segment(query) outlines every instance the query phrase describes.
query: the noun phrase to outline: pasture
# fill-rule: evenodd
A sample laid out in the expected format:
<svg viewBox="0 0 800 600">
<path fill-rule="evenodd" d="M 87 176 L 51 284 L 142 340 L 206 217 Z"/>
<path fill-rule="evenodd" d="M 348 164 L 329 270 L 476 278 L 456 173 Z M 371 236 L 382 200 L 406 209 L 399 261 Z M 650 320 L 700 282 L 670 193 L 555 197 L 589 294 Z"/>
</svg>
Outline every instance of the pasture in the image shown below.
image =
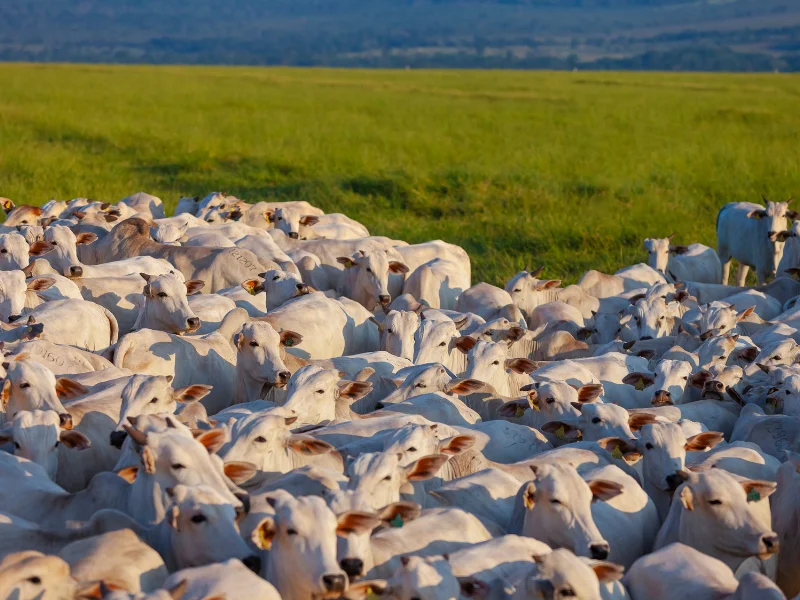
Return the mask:
<svg viewBox="0 0 800 600">
<path fill-rule="evenodd" d="M 719 206 L 731 201 L 787 198 L 800 189 L 800 78 L 784 75 L 729 75 L 647 73 L 452 72 L 192 67 L 133 67 L 0 64 L 0 194 L 20 204 L 81 196 L 114 201 L 140 189 L 162 197 L 170 210 L 179 197 L 221 190 L 250 201 L 304 199 L 329 212 L 343 212 L 365 224 L 371 232 L 415 242 L 439 238 L 463 246 L 473 259 L 473 280 L 500 284 L 525 265 L 546 265 L 544 276 L 574 281 L 589 267 L 611 272 L 624 265 L 646 260 L 642 238 L 677 233 L 676 242 L 715 244 L 714 221 Z"/>
</svg>

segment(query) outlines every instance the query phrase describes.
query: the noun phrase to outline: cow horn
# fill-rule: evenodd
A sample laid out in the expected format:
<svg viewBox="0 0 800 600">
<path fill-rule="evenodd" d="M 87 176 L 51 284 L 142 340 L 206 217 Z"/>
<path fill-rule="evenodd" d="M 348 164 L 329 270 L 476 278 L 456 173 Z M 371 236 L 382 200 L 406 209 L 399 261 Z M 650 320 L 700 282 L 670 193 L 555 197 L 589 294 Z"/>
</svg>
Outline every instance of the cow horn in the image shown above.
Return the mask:
<svg viewBox="0 0 800 600">
<path fill-rule="evenodd" d="M 147 445 L 147 434 L 142 432 L 135 428 L 129 425 L 123 424 L 123 427 L 128 434 L 135 442 L 141 446 Z"/>
<path fill-rule="evenodd" d="M 542 265 L 534 271 L 530 273 L 530 276 L 533 277 L 538 277 L 539 273 L 540 275 L 544 269 L 544 265 Z"/>
</svg>

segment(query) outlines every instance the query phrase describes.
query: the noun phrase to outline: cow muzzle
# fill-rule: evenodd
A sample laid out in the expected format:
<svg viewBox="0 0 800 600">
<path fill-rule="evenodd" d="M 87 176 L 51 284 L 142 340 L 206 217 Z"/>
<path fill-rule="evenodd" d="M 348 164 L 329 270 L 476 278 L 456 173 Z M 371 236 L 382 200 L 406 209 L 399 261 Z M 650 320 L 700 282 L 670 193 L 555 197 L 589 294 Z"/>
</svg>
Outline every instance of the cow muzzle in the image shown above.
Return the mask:
<svg viewBox="0 0 800 600">
<path fill-rule="evenodd" d="M 346 576 L 343 574 L 329 574 L 322 576 L 322 582 L 326 592 L 344 592 L 346 585 Z"/>
<path fill-rule="evenodd" d="M 297 239 L 299 238 L 299 234 L 296 232 L 290 232 L 287 236 L 293 239 Z"/>
<path fill-rule="evenodd" d="M 75 277 L 73 278 L 82 277 L 83 275 L 83 270 L 81 266 L 70 266 L 68 270 L 68 277 Z"/>
<path fill-rule="evenodd" d="M 660 406 L 669 405 L 673 404 L 670 392 L 666 390 L 661 390 L 654 393 L 651 403 L 654 406 Z"/>
<path fill-rule="evenodd" d="M 701 396 L 704 399 L 724 400 L 724 396 L 723 396 L 725 389 L 723 383 L 717 380 L 712 380 L 705 383 L 703 389 Z"/>
<path fill-rule="evenodd" d="M 378 298 L 379 303 L 383 306 L 390 304 L 391 300 L 391 296 L 387 294 L 385 295 L 381 294 Z"/>
</svg>

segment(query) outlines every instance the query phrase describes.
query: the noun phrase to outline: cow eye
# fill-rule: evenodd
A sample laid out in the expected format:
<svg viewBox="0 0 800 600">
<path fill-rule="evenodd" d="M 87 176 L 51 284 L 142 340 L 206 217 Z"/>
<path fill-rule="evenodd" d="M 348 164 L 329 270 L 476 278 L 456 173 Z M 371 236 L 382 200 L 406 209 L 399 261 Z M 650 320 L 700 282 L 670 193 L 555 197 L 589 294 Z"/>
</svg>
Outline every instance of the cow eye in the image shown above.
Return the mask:
<svg viewBox="0 0 800 600">
<path fill-rule="evenodd" d="M 439 346 L 441 347 L 446 346 L 446 341 L 445 343 L 444 341 L 440 343 Z"/>
<path fill-rule="evenodd" d="M 384 477 L 383 481 L 390 481 L 391 479 L 391 475 L 386 475 L 388 476 Z"/>
<path fill-rule="evenodd" d="M 546 400 L 547 403 L 549 404 L 553 404 L 555 401 L 556 400 L 552 397 L 548 397 Z"/>
<path fill-rule="evenodd" d="M 719 329 L 722 330 L 726 329 L 726 325 L 720 325 Z"/>
<path fill-rule="evenodd" d="M 53 241 L 51 242 L 53 246 L 54 246 L 58 245 L 56 241 Z"/>
<path fill-rule="evenodd" d="M 425 388 L 427 387 L 426 384 L 422 383 L 418 383 L 414 386 L 417 388 Z"/>
<path fill-rule="evenodd" d="M 19 444 L 16 442 L 14 442 L 14 446 L 17 450 L 21 449 Z"/>
<path fill-rule="evenodd" d="M 20 223 L 24 224 L 28 224 L 28 221 L 26 220 L 24 220 Z"/>
<path fill-rule="evenodd" d="M 772 360 L 781 360 L 781 356 L 777 355 L 776 355 L 772 357 Z"/>
<path fill-rule="evenodd" d="M 27 579 L 28 582 L 34 585 L 40 585 L 41 583 L 41 578 L 37 576 L 34 576 Z"/>
<path fill-rule="evenodd" d="M 412 446 L 413 447 L 411 447 L 406 451 L 411 452 L 416 452 L 417 450 L 416 448 Z"/>
<path fill-rule="evenodd" d="M 576 595 L 575 591 L 570 588 L 566 588 L 561 591 L 561 596 L 564 597 L 575 597 Z"/>
<path fill-rule="evenodd" d="M 556 499 L 552 499 L 550 500 L 551 504 L 557 505 L 561 505 L 562 503 L 560 500 Z"/>
<path fill-rule="evenodd" d="M 493 335 L 494 332 L 491 330 L 487 330 L 485 333 L 485 335 L 489 335 L 489 336 Z"/>
<path fill-rule="evenodd" d="M 369 267 L 367 267 L 366 270 L 367 272 L 372 273 L 372 269 Z"/>
<path fill-rule="evenodd" d="M 0 253 L 5 254 L 8 252 L 6 249 L 2 249 L 1 251 L 0 249 Z"/>
<path fill-rule="evenodd" d="M 786 390 L 785 393 L 786 395 L 790 395 L 791 391 L 790 393 L 790 390 Z"/>
<path fill-rule="evenodd" d="M 394 329 L 393 331 L 390 327 L 388 330 L 387 328 L 387 333 L 392 334 L 394 333 Z"/>
<path fill-rule="evenodd" d="M 159 297 L 163 298 L 167 297 L 167 294 L 164 292 L 160 292 L 156 295 Z"/>
<path fill-rule="evenodd" d="M 711 505 L 720 505 L 722 504 L 722 500 L 718 499 L 713 499 L 708 501 L 708 503 Z"/>
<path fill-rule="evenodd" d="M 279 279 L 280 277 L 279 275 L 275 275 L 272 280 L 275 281 Z"/>
<path fill-rule="evenodd" d="M 150 404 L 154 404 L 158 402 L 158 398 L 155 397 L 151 399 Z"/>
<path fill-rule="evenodd" d="M 185 469 L 185 466 L 183 464 L 177 463 L 172 465 L 172 469 L 175 470 L 180 470 Z"/>
<path fill-rule="evenodd" d="M 598 424 L 602 422 L 602 419 L 598 417 L 594 417 L 592 420 L 592 423 Z"/>
<path fill-rule="evenodd" d="M 316 390 L 315 394 L 324 394 L 324 390 L 322 389 Z"/>
<path fill-rule="evenodd" d="M 682 378 L 684 379 L 682 380 L 686 381 L 688 380 L 688 376 L 686 376 Z"/>
<path fill-rule="evenodd" d="M 723 354 L 722 356 L 721 354 L 719 358 L 721 359 L 725 359 L 726 357 L 727 356 Z"/>
<path fill-rule="evenodd" d="M 521 292 L 521 289 L 515 289 L 512 291 L 517 292 Z"/>
<path fill-rule="evenodd" d="M 255 341 L 251 341 L 250 344 L 251 347 L 257 347 L 260 345 Z"/>
<path fill-rule="evenodd" d="M 254 441 L 258 443 L 266 443 L 267 439 L 262 436 L 258 436 Z"/>
<path fill-rule="evenodd" d="M 283 220 L 283 218 L 279 216 L 278 215 L 277 220 Z"/>
<path fill-rule="evenodd" d="M 298 533 L 297 530 L 293 529 L 287 529 L 287 535 L 295 536 Z"/>
<path fill-rule="evenodd" d="M 26 382 L 25 383 L 21 383 L 20 386 L 21 389 L 26 389 L 30 387 L 30 384 Z"/>
<path fill-rule="evenodd" d="M 651 450 L 653 449 L 653 445 L 651 443 L 647 443 L 645 446 L 647 450 Z"/>
<path fill-rule="evenodd" d="M 496 361 L 493 361 L 492 365 L 499 365 L 499 361 L 495 360 Z"/>
<path fill-rule="evenodd" d="M 207 521 L 207 517 L 205 515 L 201 514 L 197 514 L 191 517 L 191 522 L 197 524 L 199 524 Z"/>
</svg>

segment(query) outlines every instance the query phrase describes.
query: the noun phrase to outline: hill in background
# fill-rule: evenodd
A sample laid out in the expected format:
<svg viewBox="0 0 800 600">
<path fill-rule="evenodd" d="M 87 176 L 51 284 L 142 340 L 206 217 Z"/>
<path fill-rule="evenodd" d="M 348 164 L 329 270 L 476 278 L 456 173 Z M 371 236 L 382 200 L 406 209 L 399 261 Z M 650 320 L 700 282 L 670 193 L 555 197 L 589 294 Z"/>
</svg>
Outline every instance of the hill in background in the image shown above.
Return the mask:
<svg viewBox="0 0 800 600">
<path fill-rule="evenodd" d="M 370 67 L 429 67 L 578 68 L 716 70 L 800 70 L 800 2 L 792 0 L 249 0 L 6 0 L 0 4 L 0 60 L 215 64 L 363 66 Z"/>
</svg>

